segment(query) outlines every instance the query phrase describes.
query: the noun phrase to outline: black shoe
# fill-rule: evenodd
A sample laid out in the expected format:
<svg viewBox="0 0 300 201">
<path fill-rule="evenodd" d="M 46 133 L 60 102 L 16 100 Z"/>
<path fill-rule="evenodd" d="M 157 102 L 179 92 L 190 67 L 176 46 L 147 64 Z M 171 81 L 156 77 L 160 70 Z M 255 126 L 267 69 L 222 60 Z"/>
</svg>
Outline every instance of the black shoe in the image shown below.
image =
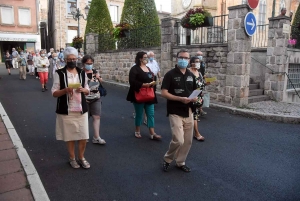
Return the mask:
<svg viewBox="0 0 300 201">
<path fill-rule="evenodd" d="M 176 167 L 177 167 L 185 172 L 188 172 L 186 173 L 191 172 L 191 169 L 187 166 L 186 165 L 180 166 L 176 165 Z"/>
<path fill-rule="evenodd" d="M 168 163 L 165 161 L 163 161 L 163 171 L 168 172 L 169 166 L 170 168 L 170 163 Z"/>
<path fill-rule="evenodd" d="M 8 74 L 11 75 L 11 73 Z"/>
<path fill-rule="evenodd" d="M 42 92 L 45 92 L 45 90 L 46 89 L 42 88 Z"/>
<path fill-rule="evenodd" d="M 47 91 L 48 90 L 46 86 L 47 85 L 44 85 L 44 89 Z"/>
</svg>

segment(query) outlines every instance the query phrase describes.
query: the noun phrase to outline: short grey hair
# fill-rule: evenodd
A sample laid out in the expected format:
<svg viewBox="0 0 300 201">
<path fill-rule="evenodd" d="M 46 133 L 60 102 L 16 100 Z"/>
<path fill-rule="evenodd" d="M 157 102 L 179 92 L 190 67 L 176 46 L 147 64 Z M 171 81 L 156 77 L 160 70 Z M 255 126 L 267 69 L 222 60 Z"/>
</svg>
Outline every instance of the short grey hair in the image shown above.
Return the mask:
<svg viewBox="0 0 300 201">
<path fill-rule="evenodd" d="M 154 56 L 155 55 L 153 51 L 149 51 L 148 53 L 147 51 L 147 56 L 150 56 L 151 52 Z"/>
<path fill-rule="evenodd" d="M 65 60 L 69 55 L 76 55 L 74 56 L 78 57 L 78 53 L 77 49 L 76 49 L 73 47 L 69 47 L 65 48 L 65 49 L 63 53 L 64 55 Z"/>
</svg>

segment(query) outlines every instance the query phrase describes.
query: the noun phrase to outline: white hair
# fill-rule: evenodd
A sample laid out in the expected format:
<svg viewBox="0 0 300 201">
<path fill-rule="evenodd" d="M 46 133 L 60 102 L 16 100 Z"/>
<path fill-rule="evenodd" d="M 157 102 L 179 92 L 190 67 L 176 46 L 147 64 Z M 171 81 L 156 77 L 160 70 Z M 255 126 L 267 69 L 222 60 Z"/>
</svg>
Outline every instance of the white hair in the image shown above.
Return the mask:
<svg viewBox="0 0 300 201">
<path fill-rule="evenodd" d="M 76 58 L 78 57 L 78 53 L 77 49 L 76 49 L 73 47 L 67 47 L 66 49 L 65 47 L 64 53 L 63 51 L 64 57 L 66 60 L 69 55 L 73 55 L 77 57 Z"/>
<path fill-rule="evenodd" d="M 154 52 L 150 51 L 148 53 L 147 51 L 147 56 L 150 56 L 151 52 L 154 56 Z"/>
</svg>

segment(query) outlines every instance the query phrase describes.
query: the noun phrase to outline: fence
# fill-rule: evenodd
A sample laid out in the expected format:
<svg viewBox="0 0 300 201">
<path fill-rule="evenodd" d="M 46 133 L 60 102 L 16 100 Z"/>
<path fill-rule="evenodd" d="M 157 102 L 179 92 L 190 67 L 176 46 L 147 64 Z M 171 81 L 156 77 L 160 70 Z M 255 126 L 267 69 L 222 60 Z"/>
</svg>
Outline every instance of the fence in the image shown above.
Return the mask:
<svg viewBox="0 0 300 201">
<path fill-rule="evenodd" d="M 300 64 L 290 63 L 289 65 L 288 72 L 288 76 L 290 80 L 290 82 L 288 79 L 287 84 L 287 89 L 300 88 Z M 294 87 L 292 86 L 291 82 L 293 83 Z"/>
<path fill-rule="evenodd" d="M 161 45 L 161 26 L 159 25 L 156 25 L 152 26 L 147 26 L 136 29 L 131 29 L 126 35 L 126 37 L 119 38 L 118 41 L 114 39 L 111 34 L 100 34 L 98 38 L 99 46 L 98 48 L 99 52 L 105 51 L 108 50 L 116 50 L 131 49 L 140 48 L 157 47 Z"/>
<path fill-rule="evenodd" d="M 176 30 L 177 28 L 177 45 L 184 45 L 205 44 L 214 44 L 227 43 L 227 33 L 228 15 L 219 15 L 221 16 L 216 16 L 212 17 L 212 26 L 206 27 L 200 27 L 195 30 L 184 28 L 181 26 L 180 21 L 176 22 L 175 27 Z"/>
<path fill-rule="evenodd" d="M 266 25 L 257 25 L 257 29 L 255 33 L 252 37 L 252 48 L 267 48 L 268 44 L 268 36 L 269 24 L 264 24 Z"/>
</svg>

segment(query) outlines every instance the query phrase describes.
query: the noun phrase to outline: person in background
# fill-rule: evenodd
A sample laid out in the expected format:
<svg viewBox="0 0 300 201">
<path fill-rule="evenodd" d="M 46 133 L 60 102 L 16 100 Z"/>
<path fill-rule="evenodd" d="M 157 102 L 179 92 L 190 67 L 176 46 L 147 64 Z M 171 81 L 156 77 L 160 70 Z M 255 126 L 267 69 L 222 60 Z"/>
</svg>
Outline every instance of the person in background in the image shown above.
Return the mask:
<svg viewBox="0 0 300 201">
<path fill-rule="evenodd" d="M 56 117 L 56 139 L 65 141 L 66 143 L 69 155 L 69 162 L 72 168 L 80 168 L 80 165 L 87 170 L 91 166 L 84 156 L 87 140 L 89 138 L 88 117 L 88 108 L 85 96 L 89 94 L 88 78 L 85 71 L 76 67 L 76 62 L 78 55 L 77 49 L 68 46 L 64 52 L 64 58 L 67 63 L 65 67 L 56 71 L 53 81 L 52 96 L 57 98 Z M 78 160 L 76 160 L 75 153 L 75 143 L 78 142 Z M 71 84 L 76 84 L 77 82 L 81 86 L 74 88 L 70 87 Z M 61 80 L 66 80 L 62 82 Z"/>
<path fill-rule="evenodd" d="M 188 98 L 197 87 L 195 77 L 187 68 L 189 64 L 190 56 L 188 50 L 182 49 L 177 54 L 176 60 L 177 64 L 174 68 L 167 72 L 164 77 L 161 88 L 162 89 L 161 93 L 162 97 L 167 98 L 167 116 L 169 117 L 170 125 L 172 133 L 172 141 L 170 142 L 169 149 L 164 156 L 163 161 L 163 171 L 168 172 L 171 162 L 175 160 L 176 162 L 176 166 L 185 172 L 190 172 L 191 170 L 185 163 L 188 154 L 192 144 L 193 134 L 194 121 L 193 116 L 193 102 L 196 102 L 197 98 L 192 99 Z"/>
<path fill-rule="evenodd" d="M 133 103 L 135 110 L 135 138 L 141 138 L 140 130 L 140 126 L 142 123 L 143 111 L 145 110 L 148 119 L 147 123 L 147 127 L 149 128 L 150 135 L 150 139 L 159 140 L 161 139 L 161 136 L 156 134 L 154 130 L 154 106 L 157 102 L 156 94 L 154 93 L 155 97 L 154 100 L 148 102 L 140 103 L 137 102 L 135 96 L 135 92 L 139 92 L 142 87 L 148 88 L 153 86 L 152 82 L 154 78 L 154 76 L 150 69 L 146 65 L 148 62 L 147 52 L 137 52 L 135 60 L 135 65 L 130 69 L 129 76 L 129 81 L 130 87 L 127 96 L 126 100 Z"/>
<path fill-rule="evenodd" d="M 93 69 L 94 59 L 93 57 L 89 55 L 85 55 L 82 59 L 83 69 L 87 75 L 90 91 L 90 95 L 89 95 L 91 98 L 86 97 L 88 105 L 88 107 L 89 115 L 92 116 L 93 120 L 94 135 L 92 141 L 95 144 L 106 144 L 106 141 L 100 137 L 100 127 L 101 107 L 102 104 L 100 94 L 98 89 L 101 82 L 103 81 L 101 77 L 97 71 Z"/>
<path fill-rule="evenodd" d="M 22 50 L 20 54 L 19 65 L 19 79 L 22 80 L 26 80 L 26 68 L 28 64 L 27 63 L 27 59 L 23 51 Z"/>
<path fill-rule="evenodd" d="M 13 68 L 18 68 L 18 61 L 19 53 L 14 49 L 16 48 L 12 48 L 12 62 Z"/>
<path fill-rule="evenodd" d="M 29 54 L 28 50 L 26 49 L 25 48 L 24 53 L 25 58 L 27 58 Z"/>
<path fill-rule="evenodd" d="M 7 51 L 4 57 L 5 61 L 5 65 L 9 75 L 11 75 L 11 71 L 10 70 L 12 67 L 12 55 L 9 54 L 9 51 Z"/>
<path fill-rule="evenodd" d="M 193 108 L 194 124 L 194 137 L 199 141 L 204 141 L 205 139 L 200 133 L 198 129 L 198 121 L 200 121 L 201 111 L 202 111 L 201 107 L 203 102 L 202 93 L 202 91 L 198 96 L 197 101 L 193 103 L 194 109 Z M 201 74 L 198 70 L 200 67 L 200 59 L 197 57 L 192 57 L 190 60 L 190 71 L 194 74 L 196 81 L 197 89 L 203 90 L 204 88 L 204 80 Z"/>
<path fill-rule="evenodd" d="M 82 59 L 84 56 L 82 51 L 81 50 L 78 56 L 77 65 L 77 67 L 82 68 L 84 67 L 82 63 Z"/>
<path fill-rule="evenodd" d="M 31 52 L 29 52 L 27 58 L 28 67 L 29 73 L 31 76 L 34 75 L 34 68 L 33 55 L 33 51 Z"/>
<path fill-rule="evenodd" d="M 52 57 L 53 52 L 54 54 L 54 48 L 50 48 L 50 51 L 47 55 L 48 59 L 51 59 Z"/>
<path fill-rule="evenodd" d="M 50 64 L 48 58 L 46 56 L 46 50 L 41 50 L 40 52 L 40 56 L 37 60 L 37 71 L 39 75 L 40 81 L 42 88 L 42 92 L 46 92 L 44 91 L 48 90 L 46 85 L 48 81 L 48 68 Z"/>
<path fill-rule="evenodd" d="M 61 68 L 60 66 L 60 62 L 58 58 L 57 53 L 53 53 L 52 56 L 53 57 L 49 59 L 49 60 L 50 65 L 49 70 L 48 76 L 51 80 L 52 78 L 55 73 L 55 71 Z"/>
<path fill-rule="evenodd" d="M 61 47 L 60 52 L 58 55 L 58 58 L 60 62 L 60 66 L 65 66 L 64 56 L 63 51 L 64 53 L 64 49 L 62 48 Z"/>
<path fill-rule="evenodd" d="M 39 76 L 37 70 L 37 63 L 39 56 L 40 58 L 39 51 L 36 51 L 35 55 L 33 56 L 33 60 L 35 75 L 36 79 L 39 79 Z"/>
<path fill-rule="evenodd" d="M 198 70 L 201 74 L 203 79 L 204 85 L 205 87 L 205 81 L 206 67 L 205 63 L 203 59 L 203 53 L 200 51 L 198 51 L 196 56 L 199 58 L 200 62 L 200 68 Z M 203 116 L 207 114 L 207 112 L 205 112 L 202 108 L 201 106 L 200 110 L 201 108 L 201 116 Z"/>
</svg>

